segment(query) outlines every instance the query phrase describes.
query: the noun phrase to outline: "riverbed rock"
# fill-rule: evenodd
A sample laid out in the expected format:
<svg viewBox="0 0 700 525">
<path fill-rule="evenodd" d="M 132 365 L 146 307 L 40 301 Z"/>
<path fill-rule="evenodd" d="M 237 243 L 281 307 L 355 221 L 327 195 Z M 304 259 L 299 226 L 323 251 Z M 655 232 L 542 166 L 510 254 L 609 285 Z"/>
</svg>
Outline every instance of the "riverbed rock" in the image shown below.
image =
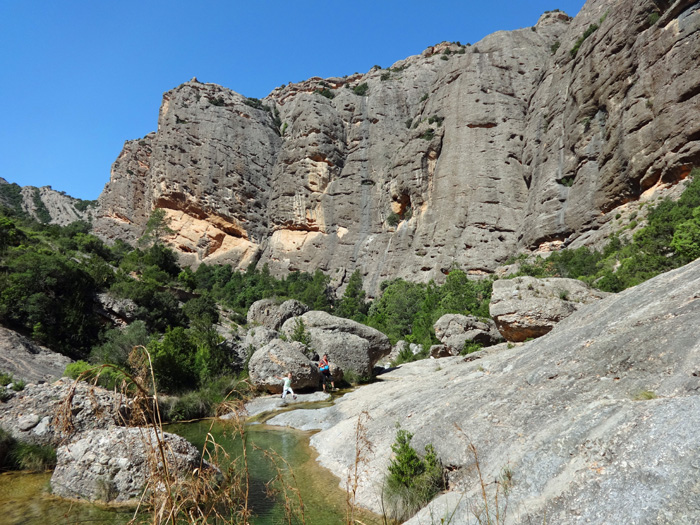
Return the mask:
<svg viewBox="0 0 700 525">
<path fill-rule="evenodd" d="M 298 342 L 287 342 L 279 339 L 275 339 L 254 353 L 249 362 L 249 368 L 250 380 L 257 388 L 265 390 L 271 393 L 282 393 L 283 379 L 290 371 L 292 374 L 292 389 L 300 389 L 317 388 L 320 383 L 320 376 L 317 368 L 305 353 L 307 349 L 304 345 Z"/>
<path fill-rule="evenodd" d="M 0 326 L 0 372 L 10 373 L 16 379 L 20 379 L 30 383 L 54 381 L 62 376 L 65 369 L 73 360 L 38 344 L 26 337 L 10 329 Z"/>
<path fill-rule="evenodd" d="M 311 348 L 320 356 L 328 354 L 330 362 L 337 365 L 345 372 L 352 372 L 362 377 L 370 377 L 373 373 L 373 369 L 376 363 L 391 352 L 391 345 L 387 336 L 377 330 L 349 319 L 337 317 L 322 311 L 310 311 L 299 317 L 288 319 L 281 328 L 281 332 L 289 337 L 294 333 L 299 319 L 303 322 L 305 329 L 308 334 Z"/>
<path fill-rule="evenodd" d="M 500 332 L 507 341 L 520 342 L 546 334 L 559 322 L 583 306 L 601 299 L 609 294 L 594 289 L 579 280 L 562 278 L 550 278 L 540 279 L 532 277 L 519 277 L 512 279 L 502 279 L 494 282 L 489 312 Z"/>
<path fill-rule="evenodd" d="M 697 331 L 700 320 L 700 260 L 688 265 L 579 309 L 539 339 L 511 348 L 504 344 L 465 356 L 407 363 L 380 376 L 381 380 L 348 393 L 324 411 L 325 418 L 314 427 L 322 430 L 310 438 L 322 465 L 336 473 L 344 485 L 349 471 L 355 468 L 355 437 L 358 418 L 369 413 L 363 436 L 375 447 L 366 464 L 362 464 L 358 502 L 380 512 L 380 485 L 387 471 L 398 423 L 414 435 L 411 445 L 420 452 L 430 442 L 449 471 L 450 489 L 407 523 L 414 525 L 431 523 L 431 517 L 450 515 L 454 525 L 474 524 L 473 505 L 483 504 L 472 445 L 477 455 L 491 505 L 498 485 L 490 483 L 508 470 L 514 479 L 507 498 L 509 521 L 515 524 L 540 523 L 700 523 L 697 460 L 700 443 L 700 343 Z"/>
<path fill-rule="evenodd" d="M 248 311 L 247 318 L 248 325 L 260 325 L 274 331 L 278 331 L 286 320 L 292 317 L 302 315 L 310 309 L 307 306 L 296 300 L 288 300 L 280 304 L 273 299 L 262 299 L 252 304 Z"/>
<path fill-rule="evenodd" d="M 478 343 L 484 346 L 491 346 L 503 341 L 503 337 L 498 330 L 495 323 L 489 319 L 481 319 L 474 316 L 467 316 L 459 314 L 445 314 L 435 323 L 434 328 L 436 336 L 451 355 L 457 355 L 463 350 L 465 343 L 469 342 Z"/>
<path fill-rule="evenodd" d="M 56 446 L 63 441 L 91 429 L 103 429 L 126 424 L 129 416 L 129 402 L 123 395 L 80 381 L 76 382 L 67 378 L 63 378 L 51 384 L 29 384 L 5 403 L 0 403 L 0 426 L 18 440 L 36 444 Z M 71 416 L 69 423 L 66 416 L 69 412 Z"/>
<path fill-rule="evenodd" d="M 51 479 L 51 491 L 58 496 L 110 503 L 137 503 L 145 490 L 163 489 L 158 482 L 158 471 L 162 469 L 155 429 L 146 428 L 112 428 L 91 430 L 82 434 L 75 440 L 60 446 L 57 451 L 57 465 Z M 201 466 L 199 451 L 183 437 L 168 433 L 159 433 L 168 469 L 176 478 L 183 478 Z"/>
</svg>

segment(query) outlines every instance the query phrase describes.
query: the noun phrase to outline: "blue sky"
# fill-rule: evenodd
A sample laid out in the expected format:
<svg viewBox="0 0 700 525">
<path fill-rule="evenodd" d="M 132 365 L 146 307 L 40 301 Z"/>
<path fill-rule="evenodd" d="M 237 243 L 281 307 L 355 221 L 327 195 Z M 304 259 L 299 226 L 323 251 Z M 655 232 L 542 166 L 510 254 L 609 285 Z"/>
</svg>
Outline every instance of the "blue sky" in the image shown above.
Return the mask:
<svg viewBox="0 0 700 525">
<path fill-rule="evenodd" d="M 0 131 L 0 177 L 20 185 L 49 186 L 80 199 L 96 199 L 108 181 L 110 168 L 125 142 L 155 131 L 162 94 L 195 76 L 202 82 L 215 82 L 249 97 L 263 98 L 277 86 L 315 76 L 328 77 L 368 71 L 375 64 L 385 67 L 441 41 L 475 42 L 494 31 L 533 26 L 542 12 L 558 8 L 575 17 L 585 0 L 406 1 L 359 0 L 343 2 L 257 0 L 253 1 L 67 0 L 0 0 Z"/>
</svg>

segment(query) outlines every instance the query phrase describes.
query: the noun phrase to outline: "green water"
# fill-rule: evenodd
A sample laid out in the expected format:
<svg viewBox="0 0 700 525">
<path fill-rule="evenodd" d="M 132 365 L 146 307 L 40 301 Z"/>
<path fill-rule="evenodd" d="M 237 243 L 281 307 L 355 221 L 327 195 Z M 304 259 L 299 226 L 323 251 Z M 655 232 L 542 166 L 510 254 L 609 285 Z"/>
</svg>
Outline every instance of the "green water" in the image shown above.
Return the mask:
<svg viewBox="0 0 700 525">
<path fill-rule="evenodd" d="M 304 522 L 296 519 L 293 523 L 305 523 L 309 525 L 332 525 L 345 523 L 345 492 L 339 488 L 339 479 L 317 465 L 315 451 L 308 446 L 309 433 L 260 425 L 248 425 L 246 429 L 248 465 L 251 479 L 249 503 L 255 515 L 251 522 L 255 525 L 274 525 L 286 523 L 284 509 L 266 496 L 265 483 L 275 476 L 276 470 L 258 449 L 273 450 L 290 464 L 293 477 L 287 472 L 285 477 L 290 485 L 298 486 L 304 507 Z M 50 473 L 37 474 L 7 473 L 0 475 L 0 523 L 9 525 L 30 524 L 52 525 L 65 523 L 124 524 L 133 517 L 133 511 L 108 509 L 92 505 L 65 501 L 51 496 L 49 492 Z M 233 436 L 224 423 L 204 421 L 199 422 L 167 426 L 166 431 L 179 434 L 201 448 L 209 431 L 231 457 L 241 456 L 241 439 Z M 381 522 L 374 516 L 366 514 L 359 518 L 368 525 Z"/>
</svg>

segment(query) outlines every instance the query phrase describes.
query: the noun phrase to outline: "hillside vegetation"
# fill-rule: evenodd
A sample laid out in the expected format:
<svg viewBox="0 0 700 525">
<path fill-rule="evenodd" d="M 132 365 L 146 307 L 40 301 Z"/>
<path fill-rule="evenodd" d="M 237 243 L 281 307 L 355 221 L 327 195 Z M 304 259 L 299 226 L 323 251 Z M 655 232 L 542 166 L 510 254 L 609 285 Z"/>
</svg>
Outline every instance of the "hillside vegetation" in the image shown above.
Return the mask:
<svg viewBox="0 0 700 525">
<path fill-rule="evenodd" d="M 464 271 L 454 267 L 442 285 L 412 283 L 399 278 L 382 283 L 380 298 L 367 303 L 359 270 L 352 275 L 343 295 L 337 298 L 329 285 L 330 277 L 319 270 L 314 273 L 293 272 L 281 280 L 272 276 L 266 265 L 259 269 L 254 263 L 244 272 L 235 271 L 229 266 L 200 265 L 195 271 L 179 266 L 175 254 L 160 241 L 169 231 L 164 214 L 156 210 L 137 248 L 118 241 L 110 247 L 90 233 L 90 225 L 80 221 L 65 227 L 43 225 L 5 207 L 0 214 L 0 323 L 79 361 L 69 370 L 74 376 L 91 366 L 106 363 L 130 371 L 129 353 L 134 346 L 143 345 L 151 352 L 159 387 L 170 394 L 208 388 L 205 404 L 200 402 L 194 412 L 205 413 L 245 375 L 244 366 L 232 360 L 234 340 L 224 340 L 215 326 L 245 324 L 247 310 L 253 302 L 264 298 L 297 299 L 313 309 L 322 310 L 375 327 L 388 335 L 392 343 L 402 339 L 423 345 L 423 353 L 400 356 L 407 361 L 425 355 L 431 344 L 437 343 L 432 325 L 443 315 L 451 312 L 488 318 L 492 279 L 470 280 Z M 617 234 L 601 252 L 583 248 L 557 251 L 546 258 L 520 264 L 520 275 L 571 277 L 581 279 L 600 289 L 617 292 L 693 260 L 700 255 L 700 170 L 695 168 L 679 201 L 663 201 L 650 211 L 647 224 L 627 243 Z M 101 293 L 134 302 L 133 318 L 125 328 L 118 329 L 97 314 L 97 295 Z M 120 375 L 110 368 L 99 378 L 103 384 L 114 385 Z M 192 411 L 179 407 L 182 417 Z"/>
</svg>

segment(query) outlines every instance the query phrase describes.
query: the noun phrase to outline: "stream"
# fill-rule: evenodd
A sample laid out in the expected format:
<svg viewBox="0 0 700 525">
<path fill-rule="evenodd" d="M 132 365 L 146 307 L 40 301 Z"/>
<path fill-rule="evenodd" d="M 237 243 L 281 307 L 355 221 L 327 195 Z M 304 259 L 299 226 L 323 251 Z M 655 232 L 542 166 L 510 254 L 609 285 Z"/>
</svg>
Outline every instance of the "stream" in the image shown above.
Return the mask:
<svg viewBox="0 0 700 525">
<path fill-rule="evenodd" d="M 250 480 L 250 492 L 249 503 L 255 516 L 249 522 L 254 525 L 274 525 L 287 523 L 282 503 L 268 498 L 264 484 L 275 476 L 276 470 L 260 449 L 274 451 L 288 462 L 304 505 L 304 521 L 296 520 L 291 522 L 310 525 L 328 525 L 345 523 L 346 493 L 340 488 L 338 478 L 316 463 L 317 453 L 308 445 L 311 433 L 260 424 L 249 424 L 245 426 Z M 78 503 L 51 496 L 49 484 L 51 473 L 29 473 L 11 472 L 0 474 L 0 522 L 7 525 L 32 524 L 42 525 L 86 523 L 97 524 L 124 524 L 134 517 L 133 508 L 109 508 L 87 503 Z M 222 421 L 204 421 L 167 425 L 166 431 L 181 435 L 201 449 L 209 432 L 231 457 L 240 456 L 242 448 L 240 436 L 231 436 L 230 428 Z M 366 513 L 361 518 L 366 525 L 380 522 L 377 516 Z M 149 516 L 142 514 L 138 522 L 147 521 Z"/>
</svg>

